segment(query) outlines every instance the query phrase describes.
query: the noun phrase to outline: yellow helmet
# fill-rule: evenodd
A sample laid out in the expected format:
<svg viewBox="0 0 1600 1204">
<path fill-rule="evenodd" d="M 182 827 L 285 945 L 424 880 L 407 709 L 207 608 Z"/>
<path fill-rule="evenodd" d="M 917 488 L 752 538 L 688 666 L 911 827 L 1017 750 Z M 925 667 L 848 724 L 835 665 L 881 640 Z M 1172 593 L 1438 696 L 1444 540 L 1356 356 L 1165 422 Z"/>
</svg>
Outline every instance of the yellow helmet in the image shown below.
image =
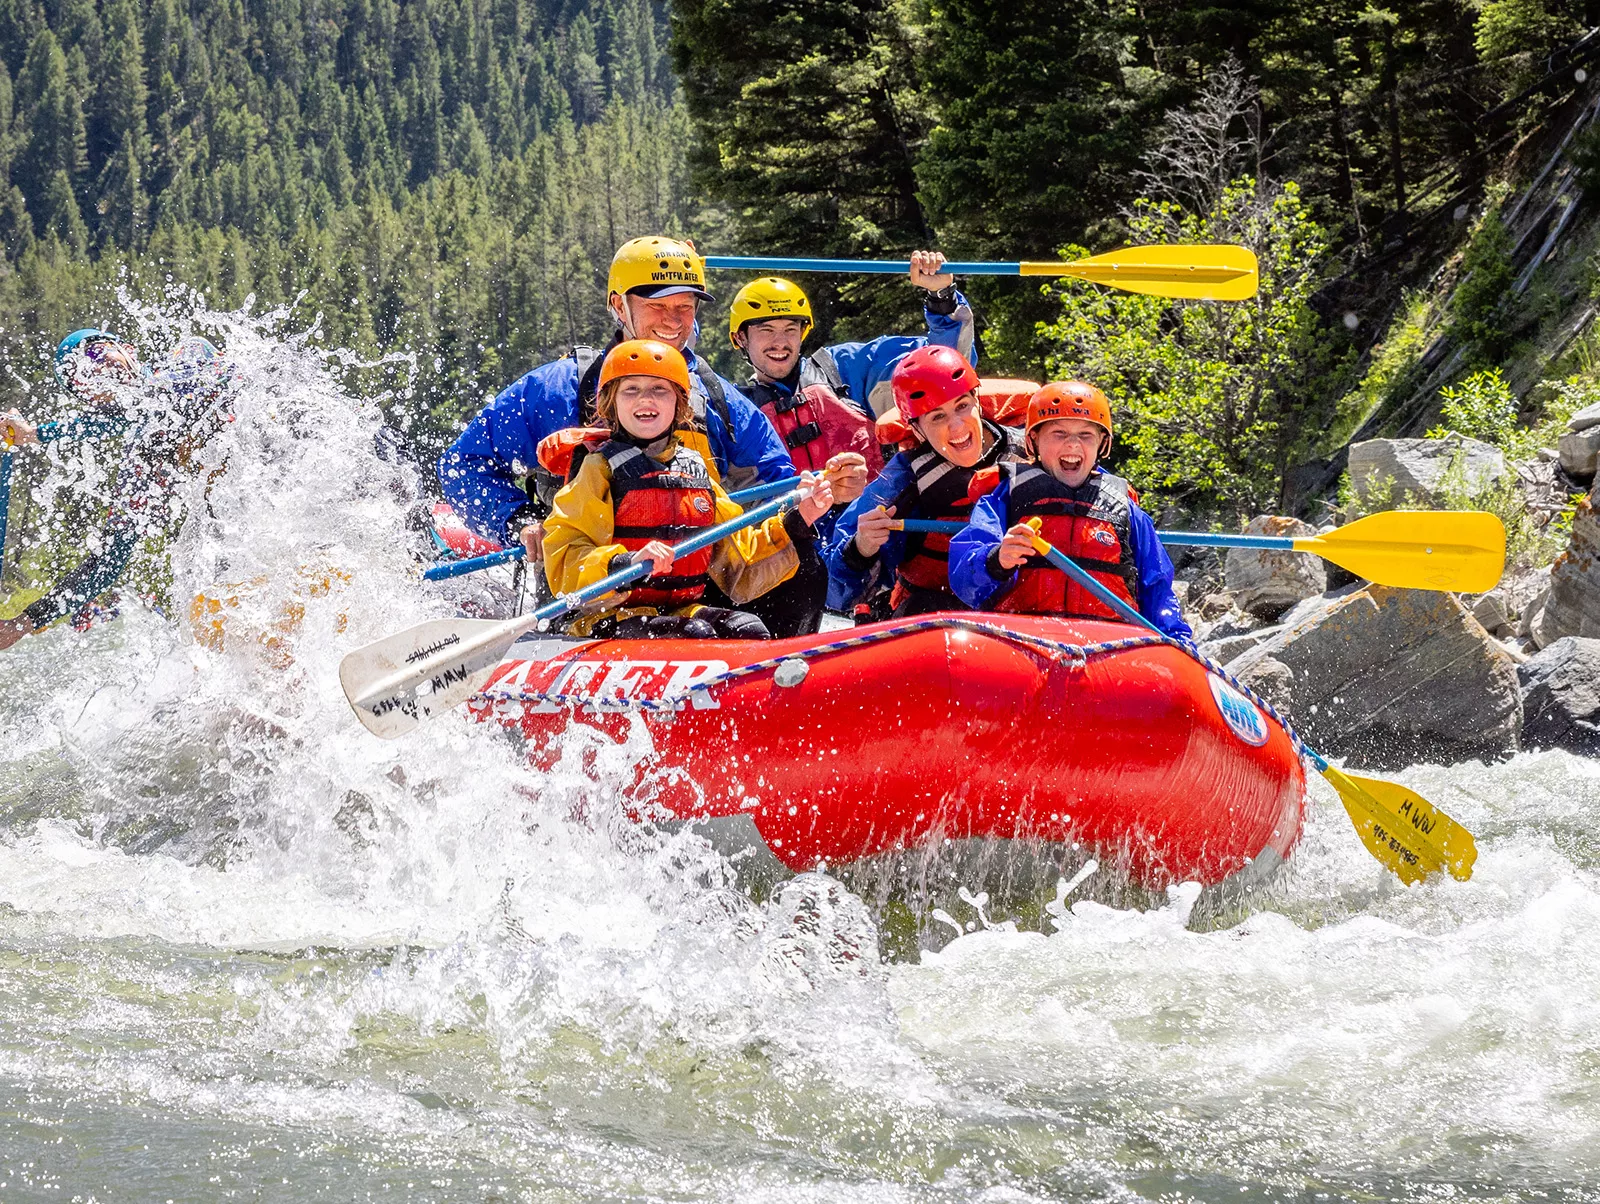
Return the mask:
<svg viewBox="0 0 1600 1204">
<path fill-rule="evenodd" d="M 763 277 L 747 283 L 736 295 L 731 306 L 729 320 L 729 339 L 738 347 L 736 336 L 747 322 L 779 317 L 795 317 L 802 323 L 802 338 L 813 324 L 810 301 L 804 291 L 791 281 L 775 277 Z"/>
<path fill-rule="evenodd" d="M 702 260 L 686 242 L 662 236 L 648 236 L 629 240 L 617 250 L 610 266 L 607 285 L 608 293 L 654 297 L 691 293 L 701 300 L 710 302 L 716 299 L 705 288 L 705 274 Z"/>
</svg>

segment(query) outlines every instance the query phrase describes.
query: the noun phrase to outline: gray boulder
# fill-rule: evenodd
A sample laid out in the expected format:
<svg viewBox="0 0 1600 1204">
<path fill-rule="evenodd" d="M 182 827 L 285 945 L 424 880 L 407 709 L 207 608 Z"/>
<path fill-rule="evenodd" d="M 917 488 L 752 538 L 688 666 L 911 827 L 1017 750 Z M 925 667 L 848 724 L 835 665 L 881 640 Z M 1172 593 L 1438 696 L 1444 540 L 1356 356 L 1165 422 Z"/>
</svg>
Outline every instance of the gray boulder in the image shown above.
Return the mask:
<svg viewBox="0 0 1600 1204">
<path fill-rule="evenodd" d="M 1201 653 L 1224 665 L 1228 663 L 1249 649 L 1263 642 L 1279 629 L 1275 627 L 1265 627 L 1252 632 L 1228 635 L 1208 639 L 1198 644 Z"/>
<path fill-rule="evenodd" d="M 1453 434 L 1443 439 L 1375 439 L 1350 445 L 1348 469 L 1355 492 L 1364 502 L 1381 488 L 1381 482 L 1392 481 L 1393 499 L 1398 502 L 1405 493 L 1422 505 L 1437 506 L 1442 499 L 1442 491 L 1456 473 L 1469 493 L 1478 493 L 1502 479 L 1508 470 L 1501 450 L 1480 441 Z"/>
<path fill-rule="evenodd" d="M 1443 762 L 1503 756 L 1518 750 L 1522 714 L 1515 662 L 1453 595 L 1370 586 L 1329 601 L 1237 657 L 1228 668 L 1279 708 L 1323 755 L 1346 756 L 1359 765 L 1395 769 L 1421 760 Z"/>
<path fill-rule="evenodd" d="M 1567 636 L 1600 637 L 1600 484 L 1587 497 L 1579 503 L 1573 521 L 1569 546 L 1552 566 L 1549 596 L 1530 624 L 1531 637 L 1542 650 Z"/>
<path fill-rule="evenodd" d="M 1524 715 L 1522 738 L 1525 746 L 1547 748 L 1554 747 L 1592 756 L 1600 756 L 1600 639 L 1562 637 L 1518 668 Z"/>
<path fill-rule="evenodd" d="M 1600 427 L 1600 403 L 1595 403 L 1579 411 L 1570 418 L 1567 425 L 1568 431 L 1579 432 L 1593 428 Z"/>
<path fill-rule="evenodd" d="M 1471 612 L 1474 618 L 1491 634 L 1501 634 L 1503 629 L 1509 633 L 1510 627 L 1506 596 L 1504 592 L 1497 588 L 1479 597 L 1472 603 Z"/>
<path fill-rule="evenodd" d="M 1225 561 L 1227 586 L 1240 610 L 1270 622 L 1302 600 L 1321 594 L 1327 587 L 1327 574 L 1320 557 L 1303 553 L 1238 549 L 1228 550 Z M 1255 517 L 1245 528 L 1245 534 L 1296 538 L 1316 535 L 1316 529 L 1297 519 L 1271 515 Z"/>
<path fill-rule="evenodd" d="M 1595 476 L 1600 465 L 1600 424 L 1580 431 L 1568 431 L 1561 436 L 1558 442 L 1558 451 L 1561 467 L 1569 476 L 1587 479 Z"/>
</svg>

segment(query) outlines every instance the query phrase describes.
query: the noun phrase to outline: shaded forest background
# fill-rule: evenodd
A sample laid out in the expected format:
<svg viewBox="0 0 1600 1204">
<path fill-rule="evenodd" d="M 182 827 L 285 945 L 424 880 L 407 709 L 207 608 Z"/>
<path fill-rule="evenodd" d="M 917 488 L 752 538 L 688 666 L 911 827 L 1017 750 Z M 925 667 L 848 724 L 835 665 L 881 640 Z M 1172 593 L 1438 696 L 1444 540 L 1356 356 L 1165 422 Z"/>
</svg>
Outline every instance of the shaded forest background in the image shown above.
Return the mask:
<svg viewBox="0 0 1600 1204">
<path fill-rule="evenodd" d="M 1264 300 L 1221 319 L 1001 277 L 968 282 L 982 309 L 986 371 L 1031 376 L 1095 370 L 1126 412 L 1133 475 L 1193 509 L 1267 508 L 1305 464 L 1328 463 L 1335 442 L 1404 402 L 1418 387 L 1423 325 L 1451 331 L 1460 374 L 1504 363 L 1531 334 L 1506 314 L 1506 166 L 1591 98 L 1600 4 L 1566 0 L 1419 0 L 1386 6 L 1351 0 L 1085 0 L 865 0 L 561 0 L 0 0 L 0 345 L 18 376 L 39 381 L 60 332 L 115 314 L 114 289 L 155 297 L 175 283 L 204 291 L 213 306 L 292 306 L 294 322 L 321 320 L 328 342 L 368 355 L 405 354 L 396 418 L 426 455 L 505 382 L 576 341 L 604 338 L 603 271 L 616 244 L 646 231 L 692 234 L 706 251 L 883 257 L 934 244 L 961 258 L 1043 258 L 1152 238 L 1240 238 L 1264 253 Z M 916 327 L 916 301 L 902 282 L 812 279 L 824 339 Z M 1477 286 L 1419 318 L 1417 292 L 1449 264 Z M 725 358 L 714 314 L 706 349 Z M 1572 151 L 1600 157 L 1589 134 Z"/>
</svg>

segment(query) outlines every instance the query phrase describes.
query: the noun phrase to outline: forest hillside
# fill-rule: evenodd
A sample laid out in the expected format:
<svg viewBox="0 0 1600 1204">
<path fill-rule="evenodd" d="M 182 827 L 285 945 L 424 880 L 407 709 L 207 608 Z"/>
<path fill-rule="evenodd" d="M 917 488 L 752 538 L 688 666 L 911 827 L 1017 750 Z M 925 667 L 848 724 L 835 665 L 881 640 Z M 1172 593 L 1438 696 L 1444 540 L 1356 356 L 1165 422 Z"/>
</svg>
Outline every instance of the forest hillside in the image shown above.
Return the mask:
<svg viewBox="0 0 1600 1204">
<path fill-rule="evenodd" d="M 1583 189 L 1600 162 L 1593 73 L 1600 68 L 1600 4 L 1558 0 L 1429 0 L 1385 6 L 1351 0 L 1059 4 L 1028 0 L 672 0 L 111 0 L 3 0 L 0 16 L 0 332 L 15 387 L 47 377 L 46 352 L 60 332 L 116 311 L 115 289 L 137 299 L 198 289 L 212 306 L 285 307 L 288 321 L 389 367 L 351 382 L 381 395 L 422 459 L 503 384 L 575 342 L 604 338 L 603 269 L 621 240 L 655 230 L 696 236 L 705 251 L 882 257 L 933 244 L 960 258 L 1052 258 L 1145 241 L 1244 241 L 1262 255 L 1263 294 L 1246 307 L 1185 306 L 1006 277 L 965 282 L 981 310 L 984 371 L 1035 378 L 1089 372 L 1111 392 L 1123 422 L 1120 465 L 1160 504 L 1220 520 L 1332 498 L 1352 435 L 1428 430 L 1456 389 L 1518 414 L 1525 430 L 1593 391 L 1596 221 Z M 816 278 L 821 337 L 868 336 L 918 323 L 910 289 L 870 277 Z M 703 343 L 731 371 L 721 339 Z"/>
</svg>

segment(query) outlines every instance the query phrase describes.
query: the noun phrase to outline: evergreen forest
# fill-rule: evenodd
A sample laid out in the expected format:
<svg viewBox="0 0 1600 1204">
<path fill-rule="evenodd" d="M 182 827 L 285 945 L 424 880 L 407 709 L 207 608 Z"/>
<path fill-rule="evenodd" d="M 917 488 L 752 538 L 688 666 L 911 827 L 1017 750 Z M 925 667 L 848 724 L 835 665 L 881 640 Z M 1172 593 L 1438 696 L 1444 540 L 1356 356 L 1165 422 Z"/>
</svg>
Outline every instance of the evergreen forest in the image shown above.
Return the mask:
<svg viewBox="0 0 1600 1204">
<path fill-rule="evenodd" d="M 1455 374 L 1498 369 L 1539 333 L 1503 305 L 1518 249 L 1507 235 L 1508 165 L 1544 152 L 1600 70 L 1600 3 L 1571 0 L 1140 0 L 671 0 L 0 0 L 0 339 L 17 378 L 40 379 L 54 338 L 113 309 L 115 288 L 140 297 L 192 286 L 216 306 L 284 307 L 333 345 L 406 363 L 398 420 L 426 456 L 504 383 L 575 342 L 604 339 L 603 272 L 616 244 L 644 232 L 691 234 L 707 252 L 881 258 L 935 245 L 955 258 L 1044 259 L 1147 241 L 1245 241 L 1263 257 L 1261 300 L 1228 312 L 1022 279 L 975 278 L 964 285 L 980 306 L 985 372 L 1032 377 L 1093 372 L 1125 413 L 1124 467 L 1163 498 L 1201 512 L 1264 509 L 1309 486 L 1354 431 L 1425 422 L 1440 402 L 1418 331 L 1449 334 Z M 868 277 L 810 278 L 824 340 L 917 327 L 917 303 L 904 283 Z M 1423 304 L 1442 270 L 1470 286 Z M 1600 138 L 1583 131 L 1571 151 L 1600 165 Z M 703 345 L 731 373 L 720 336 Z"/>
</svg>

